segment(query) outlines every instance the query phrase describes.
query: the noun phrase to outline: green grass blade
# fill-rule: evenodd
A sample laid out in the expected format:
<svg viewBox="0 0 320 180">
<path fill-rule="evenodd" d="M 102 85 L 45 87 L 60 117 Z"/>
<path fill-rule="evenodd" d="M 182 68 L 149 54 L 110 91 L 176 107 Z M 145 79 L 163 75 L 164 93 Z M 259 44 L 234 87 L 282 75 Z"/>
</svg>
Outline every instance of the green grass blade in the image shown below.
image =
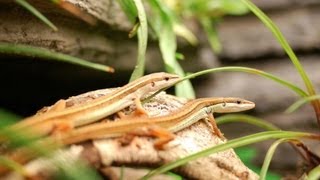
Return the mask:
<svg viewBox="0 0 320 180">
<path fill-rule="evenodd" d="M 235 66 L 225 66 L 227 67 L 214 68 L 201 71 L 191 74 L 182 79 L 182 81 L 185 79 L 195 78 L 195 77 L 206 74 L 210 73 L 221 72 L 233 71 L 234 72 L 242 72 L 254 74 L 259 75 L 266 78 L 270 79 L 282 85 L 287 87 L 297 93 L 299 96 L 304 97 L 308 96 L 307 93 L 295 85 L 276 76 L 271 74 L 257 69 L 245 67 Z"/>
<path fill-rule="evenodd" d="M 313 89 L 314 89 L 310 80 L 304 70 L 302 66 L 297 57 L 279 29 L 268 16 L 264 13 L 256 6 L 249 0 L 241 0 L 264 24 L 268 27 L 279 42 L 283 48 L 290 58 L 292 62 L 298 71 L 305 83 L 310 94 L 311 95 L 315 94 L 314 93 Z"/>
<path fill-rule="evenodd" d="M 128 19 L 133 23 L 135 23 L 137 15 L 137 9 L 133 1 L 129 0 L 131 1 L 125 0 L 117 0 L 117 1 L 120 5 L 122 9 L 125 13 Z"/>
<path fill-rule="evenodd" d="M 142 76 L 143 76 L 144 72 L 145 64 L 145 57 L 147 45 L 148 35 L 148 31 L 147 20 L 144 8 L 142 3 L 141 0 L 133 0 L 134 3 L 136 7 L 138 14 L 139 23 L 140 25 L 138 29 L 138 50 L 137 63 L 133 72 L 130 79 L 130 82 Z"/>
<path fill-rule="evenodd" d="M 18 44 L 0 43 L 0 53 L 9 54 L 21 55 L 25 56 L 41 58 L 52 60 L 65 62 L 82 66 L 84 67 L 93 69 L 106 72 L 114 72 L 114 68 L 100 64 L 93 63 L 79 58 L 67 55 L 60 53 L 54 52 L 44 48 L 35 47 L 27 45 Z"/>
<path fill-rule="evenodd" d="M 320 176 L 320 165 L 316 167 L 310 171 L 308 175 L 307 180 L 319 180 Z"/>
<path fill-rule="evenodd" d="M 297 57 L 279 29 L 266 14 L 265 14 L 256 6 L 249 0 L 242 0 L 243 3 L 264 23 L 271 31 L 285 51 L 290 58 L 295 67 L 303 80 L 310 96 L 315 95 L 315 90 L 311 81 L 307 75 L 304 69 L 299 61 Z M 320 100 L 316 100 L 312 102 L 313 107 L 315 111 L 319 127 L 320 125 Z"/>
<path fill-rule="evenodd" d="M 253 116 L 241 114 L 227 114 L 229 115 L 224 115 L 219 117 L 215 119 L 217 124 L 221 124 L 233 122 L 241 122 L 251 124 L 269 131 L 280 130 L 279 128 L 273 125 L 273 124 L 263 120 L 263 119 L 258 118 Z"/>
<path fill-rule="evenodd" d="M 318 100 L 320 99 L 320 95 L 315 95 L 313 96 L 306 97 L 304 98 L 299 100 L 294 103 L 289 107 L 286 109 L 285 113 L 291 113 L 295 111 L 301 107 L 303 105 L 309 102 L 314 100 Z"/>
<path fill-rule="evenodd" d="M 261 180 L 265 180 L 266 178 L 266 177 L 268 170 L 269 166 L 275 151 L 280 144 L 290 140 L 291 139 L 285 138 L 281 139 L 280 139 L 273 143 L 268 150 L 267 154 L 266 155 L 264 160 L 263 165 L 260 172 L 260 178 Z"/>
<path fill-rule="evenodd" d="M 271 139 L 286 138 L 300 138 L 304 137 L 309 138 L 315 137 L 319 138 L 318 136 L 314 134 L 298 132 L 284 131 L 269 131 L 265 132 L 262 132 L 235 139 L 229 141 L 224 144 L 217 145 L 213 147 L 199 152 L 175 161 L 164 165 L 156 169 L 151 171 L 141 179 L 147 179 L 157 174 L 165 173 L 166 172 L 174 168 L 178 167 L 187 163 L 190 161 L 203 157 L 207 156 L 211 154 L 226 150 L 232 148 L 240 147 L 243 146 L 263 141 Z"/>
<path fill-rule="evenodd" d="M 270 79 L 292 90 L 300 96 L 303 97 L 307 97 L 308 95 L 307 93 L 295 85 L 276 76 L 271 74 L 257 69 L 245 67 L 235 66 L 226 66 L 224 67 L 214 68 L 201 71 L 190 74 L 182 78 L 181 79 L 181 80 L 171 86 L 181 83 L 187 79 L 191 79 L 196 77 L 202 75 L 210 73 L 223 72 L 242 72 L 254 74 L 259 75 L 268 79 Z M 151 96 L 146 99 L 147 100 L 153 97 L 157 94 L 169 88 L 170 86 L 163 89 L 162 89 L 155 93 Z"/>
<path fill-rule="evenodd" d="M 175 34 L 176 34 L 181 37 L 182 37 L 188 41 L 191 45 L 195 46 L 199 43 L 197 37 L 185 26 L 181 23 L 179 22 L 174 22 L 173 27 Z"/>
<path fill-rule="evenodd" d="M 49 27 L 55 31 L 59 30 L 58 29 L 55 25 L 40 12 L 30 4 L 27 1 L 23 0 L 15 0 L 15 2 L 23 7 L 39 19 L 44 23 L 49 26 Z"/>
</svg>

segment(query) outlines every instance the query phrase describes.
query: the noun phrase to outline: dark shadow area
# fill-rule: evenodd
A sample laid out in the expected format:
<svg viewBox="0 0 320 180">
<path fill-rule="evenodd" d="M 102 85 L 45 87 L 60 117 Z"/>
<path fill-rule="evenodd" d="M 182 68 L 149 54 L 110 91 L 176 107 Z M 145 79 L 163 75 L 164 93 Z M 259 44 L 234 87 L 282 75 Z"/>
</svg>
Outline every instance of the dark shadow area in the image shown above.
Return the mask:
<svg viewBox="0 0 320 180">
<path fill-rule="evenodd" d="M 35 58 L 30 58 L 14 56 L 11 56 L 0 54 L 0 78 L 1 82 L 0 95 L 0 107 L 6 109 L 23 116 L 31 115 L 44 106 L 51 105 L 59 99 L 66 98 L 86 92 L 98 89 L 121 86 L 127 83 L 131 72 L 116 72 L 112 74 L 98 71 L 82 67 L 76 65 L 48 60 L 43 60 Z"/>
</svg>

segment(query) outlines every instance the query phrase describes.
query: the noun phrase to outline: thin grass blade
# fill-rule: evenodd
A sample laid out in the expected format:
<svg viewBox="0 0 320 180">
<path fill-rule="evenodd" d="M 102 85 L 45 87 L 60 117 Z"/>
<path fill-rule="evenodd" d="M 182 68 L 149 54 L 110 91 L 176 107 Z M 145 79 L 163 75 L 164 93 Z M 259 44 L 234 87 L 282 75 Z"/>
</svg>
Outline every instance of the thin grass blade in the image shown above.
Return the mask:
<svg viewBox="0 0 320 180">
<path fill-rule="evenodd" d="M 316 167 L 310 171 L 307 178 L 305 179 L 310 180 L 319 180 L 320 178 L 320 165 Z"/>
<path fill-rule="evenodd" d="M 55 31 L 58 31 L 58 28 L 47 18 L 39 11 L 26 1 L 24 0 L 15 0 L 15 2 L 23 7 L 39 19 L 45 24 Z"/>
<path fill-rule="evenodd" d="M 258 118 L 253 116 L 241 114 L 237 114 L 233 115 L 234 114 L 227 114 L 229 115 L 224 115 L 217 118 L 215 118 L 217 124 L 221 124 L 233 122 L 241 122 L 251 124 L 264 129 L 270 131 L 280 130 L 281 129 L 277 127 L 273 125 L 273 124 L 263 120 L 263 119 Z"/>
<path fill-rule="evenodd" d="M 293 84 L 276 76 L 271 74 L 257 69 L 245 67 L 235 66 L 225 66 L 227 67 L 222 67 L 209 69 L 193 73 L 185 77 L 180 81 L 182 81 L 185 79 L 189 79 L 194 78 L 198 76 L 210 73 L 221 72 L 230 72 L 228 71 L 235 72 L 242 72 L 254 74 L 259 75 L 266 78 L 270 79 L 290 89 L 302 97 L 306 97 L 308 96 L 307 93 L 300 88 Z"/>
<path fill-rule="evenodd" d="M 294 103 L 289 107 L 286 109 L 285 113 L 291 113 L 295 111 L 301 107 L 303 105 L 309 102 L 314 100 L 318 100 L 320 99 L 320 95 L 315 95 L 313 96 L 306 97 L 304 98 L 299 100 Z"/>
<path fill-rule="evenodd" d="M 271 19 L 249 0 L 241 0 L 263 23 L 267 26 L 279 42 L 287 54 L 297 70 L 304 82 L 307 89 L 309 95 L 312 96 L 316 94 L 314 87 L 311 81 L 305 71 L 299 60 L 279 29 L 273 22 Z M 312 103 L 316 116 L 318 123 L 319 128 L 320 126 L 320 101 L 315 99 Z"/>
<path fill-rule="evenodd" d="M 260 179 L 262 180 L 266 179 L 266 177 L 268 170 L 269 166 L 275 151 L 280 144 L 286 142 L 290 140 L 291 139 L 285 138 L 281 139 L 280 139 L 274 142 L 270 147 L 271 148 L 269 148 L 264 160 L 263 165 L 260 172 Z"/>
<path fill-rule="evenodd" d="M 314 134 L 298 132 L 284 131 L 266 131 L 268 132 L 263 132 L 254 134 L 239 138 L 231 140 L 223 144 L 218 145 L 199 152 L 175 161 L 164 165 L 156 169 L 151 171 L 141 179 L 147 179 L 157 174 L 165 173 L 166 172 L 174 168 L 178 167 L 187 163 L 190 161 L 195 160 L 199 158 L 207 156 L 211 154 L 226 150 L 232 148 L 240 147 L 243 146 L 263 141 L 271 139 L 286 138 L 312 138 L 316 137 L 319 139 L 320 137 Z"/>
<path fill-rule="evenodd" d="M 139 21 L 139 25 L 140 24 L 137 32 L 138 38 L 138 48 L 137 63 L 133 72 L 130 79 L 130 82 L 134 80 L 139 78 L 139 77 L 143 76 L 145 67 L 145 57 L 147 45 L 148 37 L 148 31 L 147 20 L 143 4 L 141 1 L 142 0 L 133 0 L 134 3 L 136 7 Z"/>
<path fill-rule="evenodd" d="M 42 58 L 50 60 L 60 61 L 77 65 L 92 69 L 111 73 L 115 70 L 111 67 L 100 64 L 90 62 L 79 58 L 64 54 L 51 51 L 47 49 L 43 48 L 35 47 L 27 45 L 18 44 L 0 43 L 0 53 L 9 54 L 21 55 L 25 56 Z"/>
</svg>

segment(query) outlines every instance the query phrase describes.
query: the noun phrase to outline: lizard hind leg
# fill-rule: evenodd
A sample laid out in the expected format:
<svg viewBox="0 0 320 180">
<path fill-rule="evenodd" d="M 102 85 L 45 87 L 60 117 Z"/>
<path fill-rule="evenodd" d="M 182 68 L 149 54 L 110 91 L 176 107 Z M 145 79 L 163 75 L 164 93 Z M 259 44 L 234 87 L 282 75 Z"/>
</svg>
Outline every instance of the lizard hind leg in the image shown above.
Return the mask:
<svg viewBox="0 0 320 180">
<path fill-rule="evenodd" d="M 128 133 L 120 139 L 120 143 L 123 145 L 127 145 L 132 142 L 132 141 L 135 136 L 139 136 L 156 137 L 157 139 L 154 143 L 155 150 L 156 149 L 161 150 L 165 149 L 164 146 L 169 142 L 174 139 L 175 135 L 166 129 L 159 126 L 154 125 L 150 125 L 152 126 L 138 128 Z"/>
</svg>

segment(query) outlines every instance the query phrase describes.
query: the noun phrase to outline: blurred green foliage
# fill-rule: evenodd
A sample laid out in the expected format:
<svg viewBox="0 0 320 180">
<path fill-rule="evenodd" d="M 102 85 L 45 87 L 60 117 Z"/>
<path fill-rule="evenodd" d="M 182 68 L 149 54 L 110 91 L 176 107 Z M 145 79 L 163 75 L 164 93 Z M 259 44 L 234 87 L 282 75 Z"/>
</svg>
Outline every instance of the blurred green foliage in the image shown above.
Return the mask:
<svg viewBox="0 0 320 180">
<path fill-rule="evenodd" d="M 252 147 L 240 147 L 234 149 L 236 153 L 244 164 L 250 169 L 258 174 L 260 174 L 260 171 L 262 169 L 253 163 L 254 159 L 258 154 L 256 149 Z M 269 170 L 266 177 L 266 180 L 280 180 L 281 178 L 281 176 L 277 174 L 272 172 Z"/>
</svg>

